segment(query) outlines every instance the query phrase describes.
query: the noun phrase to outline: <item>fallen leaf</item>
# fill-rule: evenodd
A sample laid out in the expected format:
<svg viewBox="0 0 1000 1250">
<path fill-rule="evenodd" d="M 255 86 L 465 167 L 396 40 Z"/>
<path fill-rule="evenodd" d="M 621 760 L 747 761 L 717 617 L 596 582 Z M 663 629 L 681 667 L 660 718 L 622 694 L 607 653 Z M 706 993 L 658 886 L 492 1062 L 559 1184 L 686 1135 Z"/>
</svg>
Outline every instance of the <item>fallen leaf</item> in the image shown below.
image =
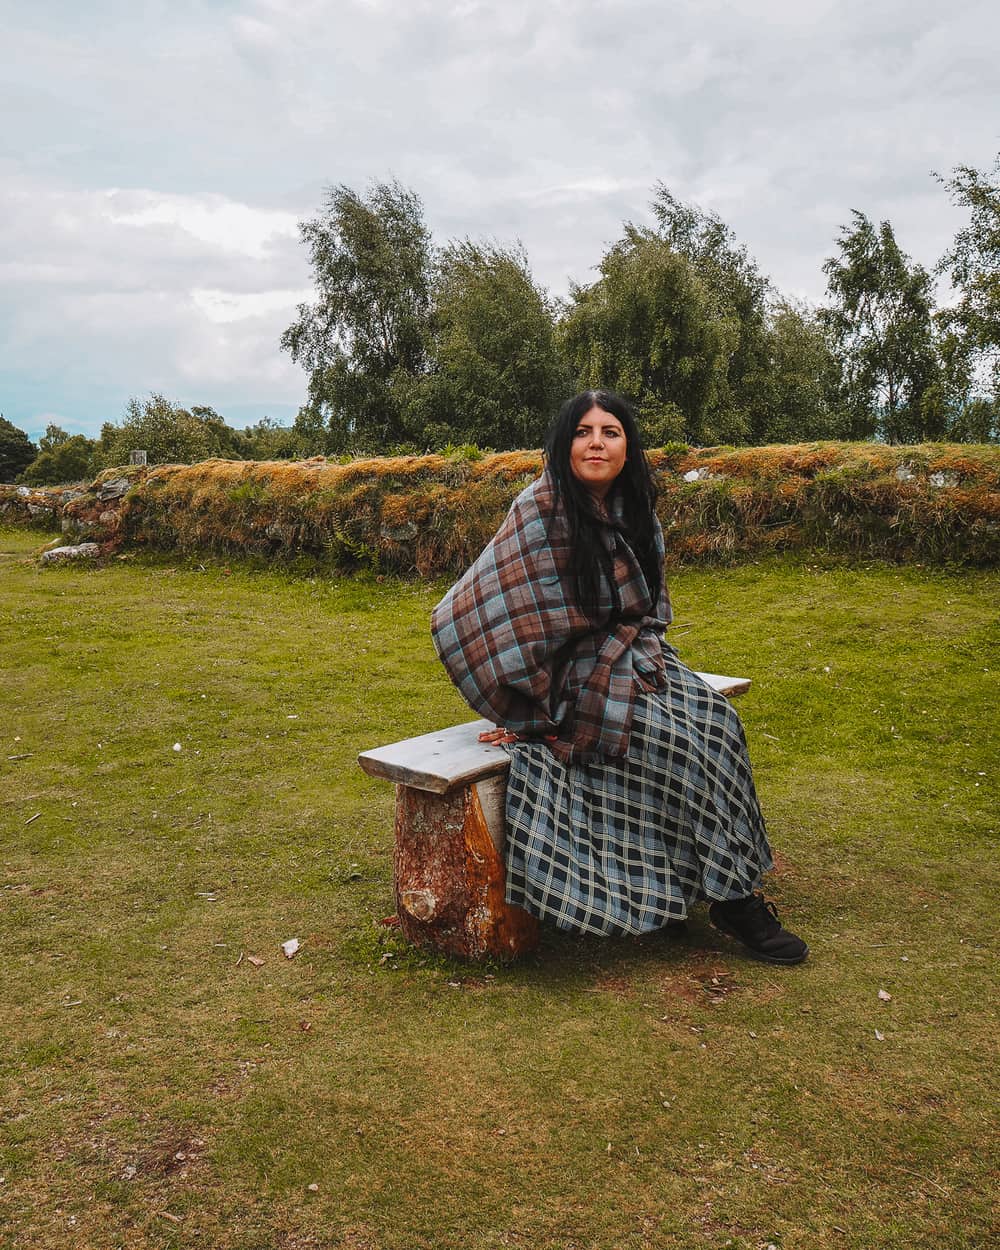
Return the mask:
<svg viewBox="0 0 1000 1250">
<path fill-rule="evenodd" d="M 261 958 L 250 954 L 247 958 L 247 962 L 258 969 L 263 966 L 265 961 Z"/>
<path fill-rule="evenodd" d="M 287 959 L 292 959 L 300 948 L 300 944 L 297 938 L 291 938 L 282 943 L 281 948 Z"/>
<path fill-rule="evenodd" d="M 383 918 L 380 923 L 384 926 L 389 927 L 398 927 L 400 922 L 398 915 L 392 915 Z"/>
</svg>

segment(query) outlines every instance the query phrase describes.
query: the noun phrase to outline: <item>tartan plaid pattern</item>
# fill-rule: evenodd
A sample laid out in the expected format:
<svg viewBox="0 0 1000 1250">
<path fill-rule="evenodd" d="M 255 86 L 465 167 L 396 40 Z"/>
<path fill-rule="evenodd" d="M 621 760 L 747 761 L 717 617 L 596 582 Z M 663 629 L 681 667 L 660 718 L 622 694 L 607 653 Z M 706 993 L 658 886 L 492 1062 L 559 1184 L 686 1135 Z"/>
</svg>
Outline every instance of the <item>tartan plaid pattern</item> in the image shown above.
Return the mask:
<svg viewBox="0 0 1000 1250">
<path fill-rule="evenodd" d="M 670 618 L 669 600 L 662 582 L 651 593 L 638 561 L 620 529 L 620 509 L 601 533 L 613 563 L 620 604 L 615 620 L 609 587 L 594 613 L 588 616 L 575 603 L 567 572 L 569 553 L 567 524 L 548 471 L 516 498 L 501 528 L 485 550 L 434 609 L 431 632 L 440 658 L 466 700 L 482 716 L 527 737 L 558 736 L 552 747 L 563 760 L 579 762 L 626 756 L 636 689 L 654 689 L 663 683 L 662 637 Z M 662 565 L 662 535 L 657 524 L 657 541 Z"/>
<path fill-rule="evenodd" d="M 761 875 L 772 867 L 765 826 L 756 796 L 743 730 L 738 716 L 725 697 L 712 690 L 665 645 L 666 685 L 661 691 L 637 693 L 628 753 L 624 758 L 584 764 L 563 764 L 542 743 L 513 744 L 507 791 L 507 899 L 569 931 L 607 935 L 649 932 L 686 915 L 689 906 L 698 901 L 745 897 L 760 886 Z"/>
</svg>

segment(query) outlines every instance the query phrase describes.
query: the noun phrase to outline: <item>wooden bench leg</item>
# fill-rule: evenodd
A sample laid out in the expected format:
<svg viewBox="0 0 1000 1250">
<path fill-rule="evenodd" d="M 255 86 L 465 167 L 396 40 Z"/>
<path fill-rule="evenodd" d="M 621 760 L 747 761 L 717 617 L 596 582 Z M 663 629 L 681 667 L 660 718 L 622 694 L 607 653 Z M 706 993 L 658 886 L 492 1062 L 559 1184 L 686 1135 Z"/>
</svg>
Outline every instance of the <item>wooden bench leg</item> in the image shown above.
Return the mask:
<svg viewBox="0 0 1000 1250">
<path fill-rule="evenodd" d="M 538 939 L 538 921 L 521 908 L 508 905 L 505 900 L 505 869 L 503 860 L 505 775 L 462 786 L 442 795 L 401 784 L 397 785 L 394 866 L 396 902 L 401 930 L 410 942 L 462 958 L 510 960 L 534 948 Z"/>
</svg>

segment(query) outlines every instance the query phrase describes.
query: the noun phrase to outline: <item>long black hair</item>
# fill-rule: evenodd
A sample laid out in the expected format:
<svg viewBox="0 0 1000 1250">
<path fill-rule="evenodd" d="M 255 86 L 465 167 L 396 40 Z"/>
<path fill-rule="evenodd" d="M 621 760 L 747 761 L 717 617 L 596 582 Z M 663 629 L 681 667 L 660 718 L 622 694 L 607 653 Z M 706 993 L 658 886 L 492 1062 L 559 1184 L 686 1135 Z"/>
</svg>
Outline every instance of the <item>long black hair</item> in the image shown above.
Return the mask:
<svg viewBox="0 0 1000 1250">
<path fill-rule="evenodd" d="M 590 492 L 571 470 L 570 451 L 581 419 L 595 406 L 619 419 L 626 437 L 626 462 L 609 490 L 605 503 L 612 518 L 615 497 L 621 498 L 622 523 L 618 526 L 640 562 L 654 605 L 658 597 L 662 574 L 655 542 L 655 505 L 657 490 L 651 474 L 632 407 L 623 396 L 604 390 L 587 390 L 565 402 L 547 433 L 544 450 L 548 467 L 566 513 L 571 551 L 569 570 L 579 604 L 585 610 L 595 608 L 599 602 L 602 577 L 608 584 L 614 609 L 618 610 L 618 597 L 610 561 L 600 531 L 609 522 L 600 516 Z"/>
</svg>

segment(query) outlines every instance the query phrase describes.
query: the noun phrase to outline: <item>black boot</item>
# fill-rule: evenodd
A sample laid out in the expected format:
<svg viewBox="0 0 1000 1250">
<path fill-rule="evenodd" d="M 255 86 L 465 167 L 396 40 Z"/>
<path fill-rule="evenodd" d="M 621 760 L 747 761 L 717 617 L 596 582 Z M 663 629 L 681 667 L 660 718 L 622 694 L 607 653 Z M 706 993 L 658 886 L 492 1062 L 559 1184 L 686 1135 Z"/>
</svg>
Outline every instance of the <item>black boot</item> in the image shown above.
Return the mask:
<svg viewBox="0 0 1000 1250">
<path fill-rule="evenodd" d="M 778 918 L 776 906 L 758 894 L 752 894 L 746 898 L 711 902 L 709 909 L 709 918 L 714 927 L 740 942 L 754 959 L 773 964 L 790 965 L 802 962 L 808 956 L 808 947 L 803 940 L 783 928 Z"/>
</svg>

